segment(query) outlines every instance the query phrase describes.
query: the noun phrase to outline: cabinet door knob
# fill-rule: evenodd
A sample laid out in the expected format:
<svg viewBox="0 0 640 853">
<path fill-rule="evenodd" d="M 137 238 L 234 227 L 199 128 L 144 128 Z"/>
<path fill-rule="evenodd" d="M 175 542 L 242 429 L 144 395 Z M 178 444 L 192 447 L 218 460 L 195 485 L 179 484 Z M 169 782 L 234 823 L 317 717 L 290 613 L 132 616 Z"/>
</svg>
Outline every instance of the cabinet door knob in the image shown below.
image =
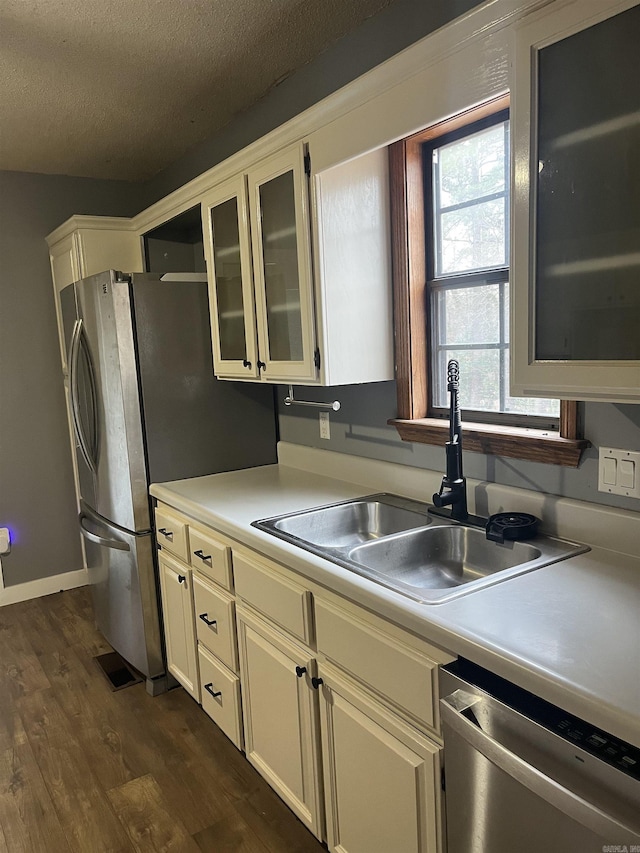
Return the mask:
<svg viewBox="0 0 640 853">
<path fill-rule="evenodd" d="M 300 678 L 307 672 L 307 668 L 306 667 L 296 666 L 295 670 L 296 672 L 297 677 Z"/>
<path fill-rule="evenodd" d="M 250 369 L 252 365 L 251 361 L 244 359 L 242 363 L 243 363 L 243 366 L 249 369 Z"/>
<path fill-rule="evenodd" d="M 209 692 L 212 697 L 216 698 L 222 695 L 222 691 L 215 691 L 213 688 L 213 683 L 209 683 L 204 685 L 204 688 Z"/>
<path fill-rule="evenodd" d="M 258 359 L 257 364 L 259 370 L 266 370 L 266 363 L 259 360 Z"/>
<path fill-rule="evenodd" d="M 199 617 L 208 627 L 214 626 L 217 624 L 217 620 L 214 619 L 209 621 L 207 613 L 204 613 L 199 615 Z"/>
<path fill-rule="evenodd" d="M 178 582 L 181 584 L 186 583 L 186 576 L 178 574 Z"/>
<path fill-rule="evenodd" d="M 200 549 L 193 552 L 195 556 L 199 557 L 202 561 L 210 560 L 211 559 L 211 555 L 204 555 L 203 551 Z"/>
<path fill-rule="evenodd" d="M 160 527 L 159 532 L 167 538 L 172 539 L 174 535 L 172 531 L 169 531 L 165 528 L 161 528 Z"/>
<path fill-rule="evenodd" d="M 320 685 L 324 683 L 322 678 L 314 677 L 312 677 L 311 681 L 314 689 L 318 689 Z"/>
</svg>

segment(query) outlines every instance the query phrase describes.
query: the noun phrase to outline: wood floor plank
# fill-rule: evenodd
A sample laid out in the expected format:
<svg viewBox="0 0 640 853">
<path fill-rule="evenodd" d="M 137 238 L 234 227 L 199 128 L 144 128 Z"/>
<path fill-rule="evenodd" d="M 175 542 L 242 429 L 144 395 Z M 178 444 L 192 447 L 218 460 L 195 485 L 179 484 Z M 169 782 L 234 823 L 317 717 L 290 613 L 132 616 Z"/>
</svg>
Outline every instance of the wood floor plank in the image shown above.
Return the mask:
<svg viewBox="0 0 640 853">
<path fill-rule="evenodd" d="M 266 845 L 271 853 L 280 853 L 285 850 L 289 853 L 326 853 L 326 849 L 293 813 L 267 784 L 260 786 L 246 798 L 233 805 L 247 823 Z"/>
<path fill-rule="evenodd" d="M 33 692 L 47 688 L 49 684 L 23 628 L 20 624 L 15 624 L 8 630 L 0 630 L 0 695 L 8 693 L 14 700 Z"/>
<path fill-rule="evenodd" d="M 93 618 L 90 618 L 85 607 L 85 599 L 86 593 L 80 594 L 75 589 L 47 596 L 46 606 L 49 616 L 53 623 L 62 633 L 69 645 L 82 644 L 92 656 L 111 651 L 111 647 L 96 629 Z M 72 595 L 67 595 L 68 591 Z"/>
<path fill-rule="evenodd" d="M 152 853 L 176 851 L 183 853 L 197 853 L 198 847 L 188 833 L 179 817 L 169 807 L 156 780 L 148 774 L 109 791 L 108 796 L 114 809 L 124 826 L 137 853 Z"/>
<path fill-rule="evenodd" d="M 69 853 L 70 849 L 27 738 L 18 719 L 14 746 L 0 753 L 0 851 L 5 849 L 14 853 Z"/>
<path fill-rule="evenodd" d="M 107 850 L 128 853 L 135 849 L 195 850 L 222 853 L 327 853 L 182 687 L 152 699 L 141 683 L 114 693 L 93 657 L 111 649 L 95 628 L 89 589 L 83 588 L 0 608 L 0 852 L 33 853 L 100 853 Z M 38 823 L 52 821 L 48 847 L 40 847 Z M 65 836 L 62 842 L 56 834 L 56 820 Z M 13 779 L 24 781 L 20 788 Z"/>
<path fill-rule="evenodd" d="M 28 739 L 71 849 L 80 853 L 123 853 L 132 849 L 130 842 L 89 765 L 81 745 L 69 721 L 56 700 L 52 690 L 48 689 L 25 696 L 17 703 Z"/>
<path fill-rule="evenodd" d="M 193 836 L 198 848 L 205 853 L 272 853 L 236 811 L 227 817 Z"/>
<path fill-rule="evenodd" d="M 101 786 L 105 791 L 123 784 L 146 772 L 146 763 L 138 748 L 117 700 L 106 679 L 95 665 L 95 672 L 89 673 L 77 655 L 77 647 L 68 647 L 63 651 L 57 651 L 41 657 L 41 664 L 48 678 L 57 701 L 70 723 L 86 758 Z"/>
</svg>

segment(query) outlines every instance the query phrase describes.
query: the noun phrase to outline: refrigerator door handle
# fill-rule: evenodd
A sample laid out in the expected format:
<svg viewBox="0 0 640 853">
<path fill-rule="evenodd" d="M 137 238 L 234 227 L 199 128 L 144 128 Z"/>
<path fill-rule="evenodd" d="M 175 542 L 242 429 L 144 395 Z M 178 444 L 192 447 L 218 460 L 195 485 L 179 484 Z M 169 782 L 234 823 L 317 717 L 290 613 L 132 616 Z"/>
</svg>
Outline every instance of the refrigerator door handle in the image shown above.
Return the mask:
<svg viewBox="0 0 640 853">
<path fill-rule="evenodd" d="M 82 512 L 79 515 L 79 522 L 82 535 L 91 542 L 100 546 L 110 548 L 115 550 L 130 551 L 130 547 L 128 543 L 118 539 L 102 537 L 95 533 L 87 527 L 86 522 L 94 519 Z"/>
<path fill-rule="evenodd" d="M 70 350 L 68 362 L 69 366 L 71 408 L 74 429 L 83 457 L 93 474 L 97 473 L 96 461 L 91 451 L 98 448 L 90 448 L 83 430 L 80 409 L 78 383 L 78 364 L 84 331 L 81 319 L 76 319 L 74 326 L 70 346 Z M 87 343 L 83 343 L 90 367 L 89 373 L 93 398 L 92 403 L 94 426 L 96 421 L 95 400 L 95 385 L 93 373 L 93 366 L 88 355 Z"/>
</svg>

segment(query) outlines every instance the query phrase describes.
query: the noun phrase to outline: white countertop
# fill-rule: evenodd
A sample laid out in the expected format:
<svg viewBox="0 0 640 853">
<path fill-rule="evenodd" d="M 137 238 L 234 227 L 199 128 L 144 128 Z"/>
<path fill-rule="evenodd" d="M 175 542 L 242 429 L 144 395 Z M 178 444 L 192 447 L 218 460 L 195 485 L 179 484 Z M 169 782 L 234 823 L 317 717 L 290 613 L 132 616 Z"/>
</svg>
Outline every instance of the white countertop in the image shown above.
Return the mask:
<svg viewBox="0 0 640 853">
<path fill-rule="evenodd" d="M 455 654 L 463 656 L 622 739 L 640 748 L 640 558 L 600 548 L 439 604 L 421 604 L 249 525 L 255 520 L 372 493 L 375 489 L 280 464 L 151 486 L 151 495 L 229 536 Z"/>
</svg>

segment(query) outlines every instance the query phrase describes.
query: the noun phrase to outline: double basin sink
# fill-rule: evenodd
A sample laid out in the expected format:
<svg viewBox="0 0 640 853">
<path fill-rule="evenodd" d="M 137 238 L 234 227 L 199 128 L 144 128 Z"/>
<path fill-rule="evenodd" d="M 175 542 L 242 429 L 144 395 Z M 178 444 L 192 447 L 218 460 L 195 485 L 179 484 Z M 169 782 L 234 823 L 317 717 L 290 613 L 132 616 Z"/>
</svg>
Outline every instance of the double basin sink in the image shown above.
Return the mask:
<svg viewBox="0 0 640 853">
<path fill-rule="evenodd" d="M 507 541 L 500 543 L 488 540 L 484 528 L 468 526 L 429 514 L 427 504 L 388 494 L 377 494 L 330 505 L 253 522 L 253 526 L 425 604 L 440 603 L 588 550 L 586 546 L 542 535 L 527 541 Z"/>
</svg>

